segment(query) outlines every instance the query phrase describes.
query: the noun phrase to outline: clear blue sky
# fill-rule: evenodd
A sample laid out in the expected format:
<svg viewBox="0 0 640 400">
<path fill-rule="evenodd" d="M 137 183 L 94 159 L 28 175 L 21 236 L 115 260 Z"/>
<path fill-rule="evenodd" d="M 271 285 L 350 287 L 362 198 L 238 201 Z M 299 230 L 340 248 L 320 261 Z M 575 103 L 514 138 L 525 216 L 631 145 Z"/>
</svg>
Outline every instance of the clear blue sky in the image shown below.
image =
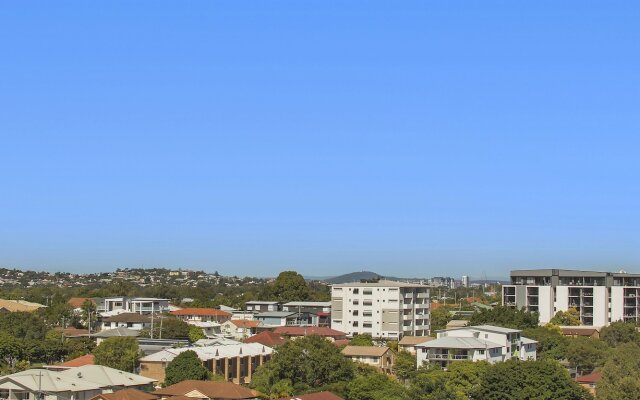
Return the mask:
<svg viewBox="0 0 640 400">
<path fill-rule="evenodd" d="M 201 268 L 222 273 L 272 275 L 283 269 L 295 269 L 307 275 L 323 276 L 364 269 L 397 276 L 470 275 L 506 276 L 511 268 L 555 267 L 640 270 L 640 5 L 636 2 L 515 2 L 233 1 L 171 2 L 153 1 L 53 2 L 3 1 L 0 5 L 0 266 L 53 270 L 94 271 L 144 265 Z"/>
</svg>

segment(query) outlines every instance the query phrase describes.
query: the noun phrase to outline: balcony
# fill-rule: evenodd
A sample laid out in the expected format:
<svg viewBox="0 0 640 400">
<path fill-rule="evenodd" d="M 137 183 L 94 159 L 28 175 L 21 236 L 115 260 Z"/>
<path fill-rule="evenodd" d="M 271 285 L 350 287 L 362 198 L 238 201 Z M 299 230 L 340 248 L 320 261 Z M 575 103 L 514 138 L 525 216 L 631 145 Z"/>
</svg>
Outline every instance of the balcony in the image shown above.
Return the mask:
<svg viewBox="0 0 640 400">
<path fill-rule="evenodd" d="M 437 354 L 432 353 L 428 353 L 427 358 L 430 360 L 469 360 L 472 358 L 468 355 L 460 355 L 443 353 Z"/>
</svg>

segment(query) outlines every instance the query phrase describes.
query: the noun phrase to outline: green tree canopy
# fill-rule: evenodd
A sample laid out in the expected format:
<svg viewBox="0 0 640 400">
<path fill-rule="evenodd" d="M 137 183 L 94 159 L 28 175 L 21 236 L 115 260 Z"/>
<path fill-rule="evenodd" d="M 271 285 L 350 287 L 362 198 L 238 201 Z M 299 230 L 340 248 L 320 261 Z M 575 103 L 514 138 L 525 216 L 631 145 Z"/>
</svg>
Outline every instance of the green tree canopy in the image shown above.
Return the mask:
<svg viewBox="0 0 640 400">
<path fill-rule="evenodd" d="M 20 339 L 43 339 L 48 331 L 49 330 L 42 317 L 37 312 L 10 312 L 8 313 L 0 313 L 0 331 L 6 332 L 15 338 Z"/>
<path fill-rule="evenodd" d="M 166 370 L 165 385 L 168 386 L 186 380 L 207 380 L 209 377 L 209 372 L 203 365 L 196 352 L 191 350 L 189 350 L 179 354 L 167 365 Z"/>
<path fill-rule="evenodd" d="M 637 332 L 635 322 L 629 322 L 617 321 L 612 323 L 608 326 L 603 328 L 600 333 L 600 339 L 606 342 L 609 346 L 614 347 L 624 343 L 635 343 L 640 344 L 640 333 Z"/>
<path fill-rule="evenodd" d="M 417 360 L 416 356 L 406 351 L 401 351 L 397 354 L 393 370 L 394 374 L 396 375 L 398 379 L 405 381 L 415 376 L 417 369 Z"/>
<path fill-rule="evenodd" d="M 528 328 L 522 331 L 522 336 L 533 339 L 537 341 L 537 358 L 544 358 L 546 357 L 557 360 L 562 360 L 566 358 L 567 354 L 567 349 L 569 338 L 564 336 L 558 327 L 554 325 L 550 325 L 543 327 Z"/>
<path fill-rule="evenodd" d="M 550 323 L 555 325 L 562 326 L 577 326 L 581 325 L 580 315 L 576 308 L 570 308 L 566 311 L 558 311 L 555 315 L 550 321 Z"/>
<path fill-rule="evenodd" d="M 104 341 L 94 349 L 95 363 L 101 365 L 125 371 L 133 371 L 137 363 L 140 356 L 140 350 L 136 338 L 132 337 L 111 337 Z"/>
<path fill-rule="evenodd" d="M 189 332 L 188 334 L 190 342 L 193 343 L 201 339 L 205 339 L 206 337 L 203 331 L 203 329 L 196 326 L 189 326 Z"/>
<path fill-rule="evenodd" d="M 519 329 L 534 328 L 538 326 L 539 320 L 538 314 L 528 312 L 522 309 L 520 310 L 508 307 L 501 306 L 497 306 L 492 309 L 484 309 L 473 314 L 470 320 L 470 325 L 480 325 L 487 324 L 510 328 Z"/>
<path fill-rule="evenodd" d="M 371 368 L 361 368 L 359 372 L 354 379 L 349 382 L 347 386 L 347 398 L 350 400 L 410 400 L 407 389 L 397 381 L 388 376 L 381 373 Z"/>
<path fill-rule="evenodd" d="M 299 301 L 309 300 L 311 296 L 310 289 L 302 275 L 294 271 L 283 271 L 278 276 L 273 284 L 266 287 L 266 293 L 264 298 L 268 298 L 282 302 Z"/>
<path fill-rule="evenodd" d="M 374 346 L 374 343 L 372 338 L 371 335 L 365 334 L 361 335 L 356 335 L 350 340 L 349 344 L 353 346 Z"/>
<path fill-rule="evenodd" d="M 272 393 L 273 387 L 280 380 L 288 379 L 296 390 L 296 393 L 304 392 L 310 389 L 338 382 L 350 380 L 354 375 L 354 364 L 342 355 L 337 347 L 322 337 L 313 335 L 289 341 L 280 346 L 271 359 L 257 370 L 252 379 L 251 386 L 268 395 Z"/>
<path fill-rule="evenodd" d="M 602 378 L 598 384 L 596 390 L 598 400 L 640 400 L 640 347 L 634 343 L 625 343 L 620 345 L 611 352 L 610 357 L 602 369 Z"/>
<path fill-rule="evenodd" d="M 579 374 L 584 374 L 592 372 L 595 368 L 603 365 L 608 356 L 609 350 L 610 350 L 605 342 L 597 338 L 583 337 L 576 337 L 569 340 L 566 352 L 569 363 L 572 368 L 576 368 Z"/>
</svg>

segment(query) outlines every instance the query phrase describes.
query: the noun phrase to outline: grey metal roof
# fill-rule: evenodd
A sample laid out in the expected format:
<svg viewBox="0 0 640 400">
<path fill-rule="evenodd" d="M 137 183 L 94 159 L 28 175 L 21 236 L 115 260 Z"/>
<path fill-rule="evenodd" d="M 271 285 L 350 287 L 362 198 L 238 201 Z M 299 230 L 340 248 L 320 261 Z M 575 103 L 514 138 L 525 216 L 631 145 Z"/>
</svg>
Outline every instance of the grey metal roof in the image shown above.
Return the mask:
<svg viewBox="0 0 640 400">
<path fill-rule="evenodd" d="M 112 329 L 104 330 L 92 335 L 92 336 L 100 338 L 117 337 L 137 337 L 141 333 L 137 330 L 130 329 L 123 327 L 119 327 Z"/>
<path fill-rule="evenodd" d="M 431 286 L 414 283 L 401 282 L 399 281 L 381 280 L 377 282 L 355 282 L 339 284 L 329 285 L 332 287 L 387 287 L 410 288 L 428 288 Z"/>
<path fill-rule="evenodd" d="M 433 348 L 442 348 L 465 349 L 476 349 L 499 348 L 503 347 L 500 344 L 471 337 L 454 337 L 448 336 L 440 338 L 431 341 L 416 345 L 416 347 Z"/>
<path fill-rule="evenodd" d="M 270 312 L 265 312 L 255 315 L 255 318 L 282 318 L 296 314 L 298 314 L 296 312 L 288 311 L 268 311 Z"/>
</svg>

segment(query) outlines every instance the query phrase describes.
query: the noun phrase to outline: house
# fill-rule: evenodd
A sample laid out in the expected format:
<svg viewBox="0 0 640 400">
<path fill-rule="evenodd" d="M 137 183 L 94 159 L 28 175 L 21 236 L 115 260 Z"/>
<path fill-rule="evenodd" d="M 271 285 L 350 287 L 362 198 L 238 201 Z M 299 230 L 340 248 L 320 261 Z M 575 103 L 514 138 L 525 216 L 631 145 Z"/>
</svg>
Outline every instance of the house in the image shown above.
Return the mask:
<svg viewBox="0 0 640 400">
<path fill-rule="evenodd" d="M 161 400 L 165 400 L 174 398 L 182 400 L 191 398 L 201 400 L 260 400 L 260 395 L 258 392 L 233 383 L 216 381 L 204 381 L 186 380 L 170 386 L 151 392 Z"/>
<path fill-rule="evenodd" d="M 574 338 L 580 336 L 595 338 L 599 338 L 600 333 L 598 327 L 584 326 L 560 326 L 561 331 L 563 336 L 574 337 Z"/>
<path fill-rule="evenodd" d="M 257 343 L 274 348 L 285 343 L 288 339 L 282 335 L 276 333 L 272 331 L 264 331 L 243 340 L 243 343 Z"/>
<path fill-rule="evenodd" d="M 367 334 L 375 338 L 390 340 L 400 340 L 404 335 L 419 336 L 428 336 L 430 329 L 430 288 L 425 285 L 386 280 L 372 280 L 368 281 L 331 285 L 331 328 L 341 331 L 346 332 L 348 336 Z"/>
<path fill-rule="evenodd" d="M 87 365 L 95 365 L 95 356 L 92 354 L 87 354 L 82 356 L 81 356 L 53 366 L 55 368 L 65 369 L 84 366 Z"/>
<path fill-rule="evenodd" d="M 221 331 L 224 336 L 232 338 L 236 340 L 241 340 L 246 338 L 252 336 L 257 333 L 257 329 L 261 324 L 261 322 L 256 320 L 229 320 L 221 325 Z"/>
<path fill-rule="evenodd" d="M 183 308 L 183 309 L 169 312 L 169 313 L 186 322 L 215 322 L 221 324 L 231 319 L 231 313 L 213 308 Z"/>
<path fill-rule="evenodd" d="M 104 330 L 90 336 L 97 338 L 97 345 L 101 344 L 105 340 L 111 337 L 135 337 L 139 336 L 140 332 L 139 330 L 135 330 L 124 327 L 119 327 L 117 328 Z"/>
<path fill-rule="evenodd" d="M 426 363 L 437 363 L 446 368 L 450 363 L 462 360 L 469 361 L 479 361 L 483 360 L 492 363 L 500 362 L 513 358 L 524 360 L 531 359 L 535 360 L 537 342 L 527 338 L 521 337 L 521 331 L 519 330 L 487 325 L 482 325 L 438 331 L 436 339 L 415 346 L 418 367 Z"/>
<path fill-rule="evenodd" d="M 576 378 L 576 382 L 587 389 L 591 394 L 596 395 L 596 388 L 598 383 L 602 377 L 602 373 L 598 371 L 599 372 L 593 372 L 589 374 L 581 376 Z"/>
<path fill-rule="evenodd" d="M 112 316 L 103 318 L 101 322 L 101 331 L 111 329 L 122 327 L 134 330 L 150 329 L 153 321 L 151 316 L 146 314 L 134 313 L 127 312 Z M 156 320 L 155 323 L 160 321 L 158 316 L 154 316 Z"/>
<path fill-rule="evenodd" d="M 187 324 L 200 328 L 205 336 L 208 338 L 214 337 L 218 335 L 222 334 L 222 325 L 217 322 L 206 321 L 208 322 L 200 321 L 188 321 Z"/>
<path fill-rule="evenodd" d="M 395 354 L 389 347 L 365 346 L 347 346 L 340 352 L 345 356 L 354 361 L 360 362 L 377 368 L 384 373 L 392 373 L 392 368 L 395 362 Z"/>
<path fill-rule="evenodd" d="M 81 312 L 83 304 L 87 301 L 91 302 L 95 307 L 96 303 L 96 300 L 92 298 L 78 297 L 71 297 L 67 302 L 74 310 L 74 312 Z"/>
<path fill-rule="evenodd" d="M 416 354 L 416 350 L 415 346 L 435 339 L 435 338 L 428 336 L 404 336 L 398 343 L 398 349 L 401 351 L 405 351 L 410 353 L 414 355 Z"/>
<path fill-rule="evenodd" d="M 0 299 L 0 312 L 32 312 L 47 306 L 37 303 L 35 303 L 22 300 L 12 300 Z"/>
<path fill-rule="evenodd" d="M 154 298 L 134 297 L 121 296 L 119 297 L 114 297 L 104 298 L 101 304 L 98 304 L 98 311 L 101 313 L 117 313 L 118 311 L 145 314 L 160 313 L 169 312 L 169 299 Z"/>
<path fill-rule="evenodd" d="M 255 343 L 235 344 L 201 347 L 187 347 L 167 349 L 144 357 L 140 359 L 140 375 L 163 382 L 165 378 L 165 368 L 177 355 L 185 351 L 194 351 L 202 362 L 203 366 L 215 375 L 222 377 L 226 381 L 231 381 L 235 383 L 250 383 L 252 375 L 259 366 L 270 359 L 273 350 L 269 347 Z"/>
<path fill-rule="evenodd" d="M 331 392 L 323 391 L 324 392 L 319 392 L 301 395 L 297 395 L 284 397 L 277 400 L 344 400 L 343 398 Z"/>
<path fill-rule="evenodd" d="M 253 313 L 281 311 L 281 304 L 276 301 L 250 301 L 245 303 L 245 307 L 246 311 L 255 312 Z"/>
<path fill-rule="evenodd" d="M 88 365 L 90 364 L 64 370 L 59 372 L 59 376 L 66 378 L 75 379 L 83 382 L 100 384 L 102 389 L 102 393 L 107 393 L 123 389 L 130 388 L 142 390 L 147 390 L 152 389 L 157 380 L 145 377 L 135 374 L 104 366 L 100 365 Z"/>
<path fill-rule="evenodd" d="M 302 313 L 285 311 L 275 311 L 271 312 L 265 312 L 254 315 L 254 319 L 261 322 L 265 327 L 290 326 L 317 326 L 318 318 L 315 314 L 308 312 L 300 312 Z"/>
<path fill-rule="evenodd" d="M 124 389 L 116 392 L 100 394 L 92 398 L 91 400 L 157 400 L 157 396 L 146 392 L 135 389 Z"/>
<path fill-rule="evenodd" d="M 273 332 L 282 336 L 290 338 L 294 338 L 312 335 L 316 335 L 321 336 L 333 342 L 339 340 L 346 339 L 346 333 L 333 329 L 326 327 L 302 327 L 288 326 L 286 327 L 281 327 L 275 328 Z"/>
<path fill-rule="evenodd" d="M 310 312 L 316 314 L 319 312 L 331 312 L 331 302 L 320 302 L 298 301 L 292 301 L 294 302 L 289 302 L 282 305 L 282 311 L 301 312 Z"/>
</svg>

